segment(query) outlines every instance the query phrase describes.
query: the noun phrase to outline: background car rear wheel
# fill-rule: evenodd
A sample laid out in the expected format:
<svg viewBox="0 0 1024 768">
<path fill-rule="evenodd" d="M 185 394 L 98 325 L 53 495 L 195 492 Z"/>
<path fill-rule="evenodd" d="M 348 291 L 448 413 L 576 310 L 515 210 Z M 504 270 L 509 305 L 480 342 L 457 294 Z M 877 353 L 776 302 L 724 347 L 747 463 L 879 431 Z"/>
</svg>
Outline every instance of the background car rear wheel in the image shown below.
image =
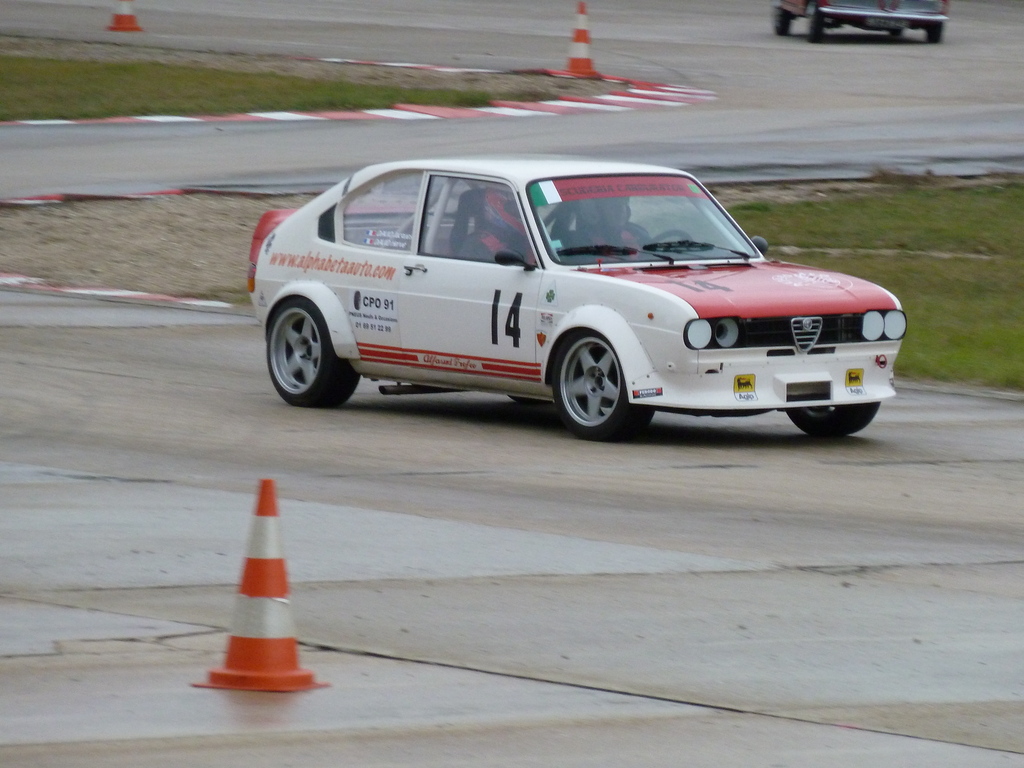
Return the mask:
<svg viewBox="0 0 1024 768">
<path fill-rule="evenodd" d="M 338 358 L 334 351 L 323 315 L 310 300 L 300 297 L 288 299 L 276 310 L 268 326 L 267 341 L 267 362 L 272 381 L 280 396 L 289 404 L 301 407 L 327 407 L 337 405 L 347 400 L 356 388 L 360 378 L 348 361 Z"/>
<path fill-rule="evenodd" d="M 818 43 L 822 42 L 824 35 L 825 20 L 824 16 L 818 8 L 816 3 L 808 3 L 805 10 L 809 20 L 809 26 L 807 40 L 811 43 Z"/>
<path fill-rule="evenodd" d="M 615 441 L 628 439 L 646 427 L 653 417 L 653 409 L 629 404 L 627 387 L 618 358 L 608 341 L 598 334 L 588 331 L 571 334 L 560 347 L 555 357 L 553 394 L 556 407 L 563 424 L 577 437 L 598 441 Z"/>
<path fill-rule="evenodd" d="M 944 25 L 940 23 L 929 26 L 925 28 L 927 42 L 935 44 L 941 42 Z"/>
<path fill-rule="evenodd" d="M 870 403 L 840 406 L 812 407 L 786 410 L 787 415 L 795 426 L 807 434 L 816 437 L 841 437 L 860 431 L 870 424 L 880 408 L 880 403 Z"/>
<path fill-rule="evenodd" d="M 787 36 L 790 31 L 791 23 L 794 17 L 791 13 L 780 7 L 776 7 L 774 11 L 773 18 L 775 34 L 779 36 Z"/>
</svg>

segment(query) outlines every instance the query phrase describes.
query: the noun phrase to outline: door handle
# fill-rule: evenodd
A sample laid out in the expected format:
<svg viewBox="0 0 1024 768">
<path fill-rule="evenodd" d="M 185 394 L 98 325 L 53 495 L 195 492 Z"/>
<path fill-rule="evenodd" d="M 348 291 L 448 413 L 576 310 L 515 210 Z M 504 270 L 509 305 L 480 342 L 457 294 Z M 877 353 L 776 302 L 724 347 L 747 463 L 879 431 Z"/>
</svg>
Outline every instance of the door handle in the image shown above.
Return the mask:
<svg viewBox="0 0 1024 768">
<path fill-rule="evenodd" d="M 426 267 L 421 264 L 411 266 L 409 265 L 404 266 L 405 272 L 407 276 L 411 276 L 414 271 L 419 271 L 425 273 L 428 271 Z"/>
</svg>

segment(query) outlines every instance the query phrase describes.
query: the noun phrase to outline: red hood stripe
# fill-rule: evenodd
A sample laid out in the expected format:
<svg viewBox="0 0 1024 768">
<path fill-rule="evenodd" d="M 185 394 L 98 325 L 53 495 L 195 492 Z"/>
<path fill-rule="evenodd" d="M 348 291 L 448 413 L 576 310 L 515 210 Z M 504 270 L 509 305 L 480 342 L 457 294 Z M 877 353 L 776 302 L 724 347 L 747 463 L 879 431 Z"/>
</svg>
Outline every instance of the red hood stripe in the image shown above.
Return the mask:
<svg viewBox="0 0 1024 768">
<path fill-rule="evenodd" d="M 691 305 L 701 317 L 739 316 L 750 318 L 813 314 L 818 315 L 860 313 L 873 309 L 890 309 L 898 306 L 890 294 L 882 288 L 865 280 L 826 270 L 775 262 L 757 262 L 749 265 L 714 267 L 699 269 L 604 270 L 601 274 L 654 287 L 679 297 Z"/>
</svg>

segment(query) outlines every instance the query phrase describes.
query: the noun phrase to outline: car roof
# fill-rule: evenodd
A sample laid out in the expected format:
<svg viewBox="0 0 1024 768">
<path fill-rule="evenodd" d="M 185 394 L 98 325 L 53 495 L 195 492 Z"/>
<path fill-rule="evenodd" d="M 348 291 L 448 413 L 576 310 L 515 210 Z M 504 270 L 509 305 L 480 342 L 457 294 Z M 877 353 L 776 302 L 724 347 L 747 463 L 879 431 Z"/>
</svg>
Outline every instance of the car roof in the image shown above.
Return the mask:
<svg viewBox="0 0 1024 768">
<path fill-rule="evenodd" d="M 693 178 L 681 170 L 668 167 L 630 162 L 600 160 L 574 157 L 529 155 L 523 156 L 503 156 L 455 157 L 400 161 L 372 165 L 364 168 L 352 176 L 352 186 L 358 186 L 381 175 L 403 170 L 416 170 L 502 177 L 522 186 L 533 180 L 582 175 L 669 174 Z"/>
</svg>

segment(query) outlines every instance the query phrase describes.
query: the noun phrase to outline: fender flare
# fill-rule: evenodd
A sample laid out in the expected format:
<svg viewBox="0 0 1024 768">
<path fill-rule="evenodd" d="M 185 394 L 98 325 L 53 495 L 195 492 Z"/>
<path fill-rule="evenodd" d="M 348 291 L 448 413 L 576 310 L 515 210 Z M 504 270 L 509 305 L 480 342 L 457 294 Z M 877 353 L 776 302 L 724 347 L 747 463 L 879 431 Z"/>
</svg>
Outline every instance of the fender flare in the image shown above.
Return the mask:
<svg viewBox="0 0 1024 768">
<path fill-rule="evenodd" d="M 271 325 L 269 321 L 282 301 L 295 296 L 307 298 L 315 304 L 323 316 L 329 330 L 332 345 L 338 357 L 344 359 L 359 359 L 359 351 L 346 310 L 338 296 L 329 288 L 322 283 L 311 281 L 295 281 L 284 284 L 273 299 L 268 314 L 267 328 Z"/>
<path fill-rule="evenodd" d="M 625 319 L 616 311 L 606 306 L 596 305 L 585 305 L 574 309 L 565 315 L 558 326 L 555 341 L 551 347 L 551 351 L 544 363 L 544 380 L 552 384 L 551 369 L 555 354 L 567 333 L 580 329 L 592 330 L 604 336 L 614 349 L 627 381 L 633 382 L 654 373 L 655 367 L 642 344 Z"/>
</svg>

